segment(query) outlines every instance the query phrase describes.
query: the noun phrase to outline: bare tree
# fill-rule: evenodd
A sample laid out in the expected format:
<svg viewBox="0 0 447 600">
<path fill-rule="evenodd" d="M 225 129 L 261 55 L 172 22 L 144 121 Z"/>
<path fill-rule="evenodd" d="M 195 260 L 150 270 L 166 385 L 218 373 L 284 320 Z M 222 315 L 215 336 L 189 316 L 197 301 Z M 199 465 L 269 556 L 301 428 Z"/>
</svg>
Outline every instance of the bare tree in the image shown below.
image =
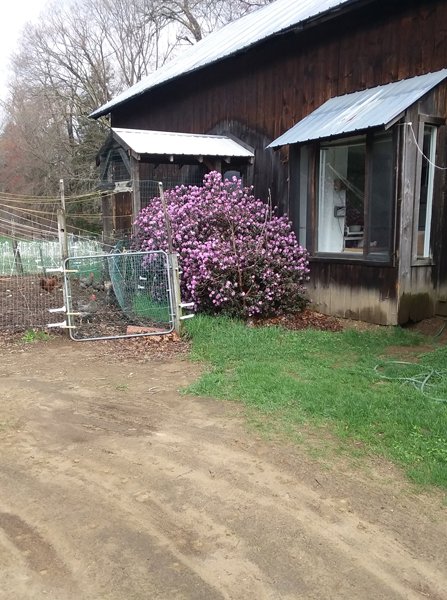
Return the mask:
<svg viewBox="0 0 447 600">
<path fill-rule="evenodd" d="M 59 177 L 69 179 L 68 192 L 82 190 L 82 179 L 89 187 L 95 155 L 105 136 L 106 121 L 93 121 L 88 118 L 89 113 L 163 64 L 182 45 L 195 43 L 213 30 L 271 0 L 72 0 L 69 4 L 55 1 L 37 23 L 28 25 L 13 59 L 13 76 L 10 87 L 10 100 L 6 103 L 3 130 L 0 139 L 4 152 L 0 172 L 0 185 L 14 186 L 15 191 L 40 194 L 56 194 Z"/>
<path fill-rule="evenodd" d="M 107 58 L 114 66 L 115 83 L 121 89 L 131 86 L 137 82 L 160 64 L 159 50 L 161 33 L 166 25 L 165 18 L 156 11 L 153 0 L 79 0 L 95 25 L 104 46 L 107 50 Z"/>
<path fill-rule="evenodd" d="M 270 3 L 273 0 L 157 0 L 157 8 L 158 14 L 163 16 L 168 23 L 175 23 L 180 26 L 176 36 L 179 42 L 185 41 L 191 44 L 199 41 L 208 34 L 224 25 L 241 17 L 257 8 Z"/>
</svg>

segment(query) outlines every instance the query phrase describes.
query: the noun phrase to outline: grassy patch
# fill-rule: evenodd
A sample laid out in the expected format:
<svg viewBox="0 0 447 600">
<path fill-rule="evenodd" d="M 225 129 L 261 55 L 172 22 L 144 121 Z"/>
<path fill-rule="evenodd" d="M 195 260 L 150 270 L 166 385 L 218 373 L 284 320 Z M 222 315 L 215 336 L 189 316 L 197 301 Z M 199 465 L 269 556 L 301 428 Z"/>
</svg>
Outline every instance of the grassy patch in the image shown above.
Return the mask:
<svg viewBox="0 0 447 600">
<path fill-rule="evenodd" d="M 187 324 L 192 341 L 192 357 L 209 364 L 211 369 L 187 390 L 197 394 L 241 401 L 270 417 L 276 427 L 281 420 L 291 429 L 304 422 L 326 426 L 353 447 L 359 443 L 365 451 L 381 454 L 404 466 L 408 475 L 416 482 L 447 487 L 447 402 L 439 402 L 431 398 L 447 398 L 446 378 L 428 385 L 424 394 L 409 381 L 395 378 L 383 379 L 375 369 L 377 365 L 390 371 L 401 372 L 393 361 L 399 359 L 395 346 L 401 346 L 403 355 L 407 347 L 417 345 L 426 339 L 398 328 L 385 328 L 372 331 L 345 331 L 337 333 L 307 330 L 292 332 L 277 328 L 248 328 L 240 322 L 219 318 L 196 317 Z M 420 357 L 419 364 L 411 367 L 410 380 L 418 369 L 443 370 L 447 365 L 447 348 L 435 349 Z M 393 346 L 393 358 L 386 357 L 386 350 Z"/>
<path fill-rule="evenodd" d="M 47 341 L 50 339 L 50 335 L 43 331 L 32 329 L 27 329 L 21 337 L 21 341 L 28 343 Z"/>
<path fill-rule="evenodd" d="M 169 324 L 171 319 L 170 310 L 168 305 L 155 301 L 151 296 L 144 294 L 136 295 L 133 300 L 133 312 L 139 317 L 158 324 Z"/>
</svg>

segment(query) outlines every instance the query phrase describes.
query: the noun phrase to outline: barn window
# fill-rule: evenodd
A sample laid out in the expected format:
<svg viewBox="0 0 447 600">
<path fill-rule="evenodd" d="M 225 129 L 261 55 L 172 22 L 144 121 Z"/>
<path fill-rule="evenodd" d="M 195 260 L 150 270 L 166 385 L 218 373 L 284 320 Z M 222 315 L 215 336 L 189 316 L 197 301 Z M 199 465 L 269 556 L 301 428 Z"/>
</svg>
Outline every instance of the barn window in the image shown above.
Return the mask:
<svg viewBox="0 0 447 600">
<path fill-rule="evenodd" d="M 430 246 L 430 240 L 432 213 L 433 193 L 434 186 L 435 164 L 437 133 L 437 127 L 426 123 L 423 128 L 422 151 L 419 178 L 420 186 L 418 202 L 416 209 L 415 221 L 417 222 L 416 251 L 417 258 L 429 258 L 431 253 Z"/>
<path fill-rule="evenodd" d="M 393 168 L 394 162 L 393 139 L 391 133 L 371 133 L 365 136 L 345 139 L 335 143 L 321 144 L 320 151 L 318 189 L 317 199 L 316 242 L 318 253 L 337 253 L 353 257 L 375 260 L 388 260 L 390 256 L 393 196 Z"/>
</svg>

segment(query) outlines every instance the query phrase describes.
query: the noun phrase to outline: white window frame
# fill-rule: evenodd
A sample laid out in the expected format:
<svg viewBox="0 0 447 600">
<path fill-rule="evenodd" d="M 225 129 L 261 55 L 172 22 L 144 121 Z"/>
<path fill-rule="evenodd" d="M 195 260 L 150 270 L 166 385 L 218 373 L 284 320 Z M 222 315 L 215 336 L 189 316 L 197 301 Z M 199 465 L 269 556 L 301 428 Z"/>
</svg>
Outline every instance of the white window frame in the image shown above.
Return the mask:
<svg viewBox="0 0 447 600">
<path fill-rule="evenodd" d="M 328 150 L 332 148 L 347 148 L 355 146 L 364 146 L 366 157 L 367 140 L 366 136 L 354 136 L 344 138 L 335 142 L 328 142 L 320 145 L 319 156 L 319 174 L 317 200 L 317 220 L 316 243 L 317 253 L 322 254 L 336 254 L 348 257 L 353 256 L 358 257 L 363 254 L 363 250 L 360 252 L 345 247 L 347 237 L 346 230 L 346 198 L 342 198 L 336 203 L 331 205 L 332 211 L 339 210 L 340 216 L 337 220 L 337 225 L 340 230 L 340 250 L 326 250 L 322 249 L 322 242 L 320 237 L 324 223 L 322 218 L 321 193 L 325 186 L 324 183 L 326 175 L 326 162 L 325 157 Z M 363 240 L 364 236 L 364 230 L 358 236 L 358 240 Z M 340 194 L 346 193 L 339 189 Z"/>
<path fill-rule="evenodd" d="M 432 229 L 432 217 L 435 175 L 435 166 L 438 128 L 437 124 L 430 122 L 430 120 L 424 120 L 420 122 L 418 141 L 418 155 L 416 177 L 416 188 L 414 212 L 413 258 L 415 262 L 426 261 L 432 259 L 431 245 Z M 424 158 L 428 159 L 428 173 L 425 223 L 424 226 L 424 235 L 423 254 L 418 253 L 419 219 L 421 196 L 421 179 L 423 162 Z M 426 127 L 431 128 L 430 145 L 428 156 L 424 157 L 422 152 Z"/>
<path fill-rule="evenodd" d="M 338 140 L 320 143 L 317 155 L 317 166 L 318 170 L 316 196 L 316 215 L 314 231 L 315 257 L 331 257 L 366 262 L 366 263 L 377 262 L 390 264 L 393 260 L 393 238 L 392 229 L 394 225 L 392 216 L 389 217 L 390 237 L 386 251 L 374 252 L 374 248 L 369 239 L 371 233 L 370 226 L 371 207 L 372 147 L 373 140 L 377 134 L 382 132 L 372 131 L 364 135 L 358 136 L 347 136 Z M 363 208 L 364 212 L 364 223 L 362 231 L 346 231 L 345 225 L 346 219 L 346 201 L 333 206 L 334 211 L 340 209 L 340 218 L 344 217 L 341 227 L 345 230 L 341 250 L 323 250 L 320 239 L 322 223 L 321 212 L 322 191 L 324 187 L 325 173 L 325 153 L 328 149 L 336 147 L 346 147 L 365 145 L 365 187 L 364 191 L 365 197 Z M 394 209 L 395 195 L 395 183 L 393 183 L 390 200 L 390 215 Z M 358 248 L 349 248 L 345 246 L 346 242 L 358 242 Z M 396 150 L 393 142 L 393 161 L 395 160 Z M 393 140 L 393 135 L 390 131 L 382 133 L 391 133 L 391 140 Z"/>
</svg>

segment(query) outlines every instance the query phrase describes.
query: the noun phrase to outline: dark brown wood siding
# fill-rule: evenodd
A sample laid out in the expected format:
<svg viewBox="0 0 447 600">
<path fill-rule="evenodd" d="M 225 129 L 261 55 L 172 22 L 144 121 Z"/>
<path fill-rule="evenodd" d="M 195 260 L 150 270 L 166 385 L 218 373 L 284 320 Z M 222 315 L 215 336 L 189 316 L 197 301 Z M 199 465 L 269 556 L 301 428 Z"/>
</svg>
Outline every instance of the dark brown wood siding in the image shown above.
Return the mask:
<svg viewBox="0 0 447 600">
<path fill-rule="evenodd" d="M 331 97 L 437 70 L 447 66 L 447 4 L 446 0 L 416 1 L 391 0 L 387 3 L 373 2 L 332 20 L 299 32 L 278 37 L 260 44 L 256 48 L 192 74 L 178 78 L 174 82 L 153 90 L 117 108 L 112 114 L 112 126 L 181 131 L 194 133 L 230 131 L 256 148 L 255 190 L 264 198 L 270 188 L 274 200 L 284 211 L 287 207 L 287 151 L 265 152 L 264 146 Z"/>
<path fill-rule="evenodd" d="M 316 303 L 319 309 L 326 314 L 331 314 L 345 318 L 360 320 L 385 325 L 397 323 L 397 268 L 390 266 L 382 266 L 360 262 L 354 263 L 343 260 L 326 261 L 322 259 L 314 259 L 311 263 L 311 279 L 308 289 L 311 300 Z"/>
<path fill-rule="evenodd" d="M 434 264 L 432 270 L 432 278 L 434 287 L 441 291 L 439 287 L 443 284 L 447 285 L 447 173 L 445 169 L 447 165 L 447 125 L 438 126 L 437 141 L 437 145 L 436 164 L 445 168 L 443 169 L 436 169 L 434 183 L 432 226 L 431 236 Z M 433 103 L 432 114 L 441 117 L 447 122 L 447 82 L 442 85 L 438 86 L 432 95 L 433 99 Z"/>
<path fill-rule="evenodd" d="M 372 0 L 326 21 L 307 26 L 301 30 L 272 38 L 243 53 L 161 86 L 115 109 L 112 114 L 112 126 L 203 133 L 231 133 L 255 149 L 254 181 L 256 194 L 265 200 L 270 192 L 275 205 L 295 218 L 298 212 L 295 207 L 297 183 L 289 175 L 289 150 L 265 151 L 268 144 L 331 97 L 447 68 L 447 0 Z M 324 312 L 382 323 L 394 323 L 399 320 L 398 309 L 402 281 L 398 274 L 399 264 L 381 265 L 318 260 L 313 263 L 311 287 L 315 292 L 331 288 L 330 293 L 320 295 Z M 445 172 L 439 171 L 436 176 L 433 212 L 433 265 L 424 271 L 419 267 L 411 276 L 424 291 L 428 275 L 439 297 L 445 293 L 447 307 L 447 197 Z M 431 100 L 435 115 L 447 117 L 446 86 L 441 86 Z M 437 162 L 445 166 L 447 137 L 446 128 L 440 126 Z M 397 236 L 399 231 L 401 197 L 398 193 L 396 208 Z M 308 213 L 308 231 L 313 231 L 312 214 Z"/>
</svg>

